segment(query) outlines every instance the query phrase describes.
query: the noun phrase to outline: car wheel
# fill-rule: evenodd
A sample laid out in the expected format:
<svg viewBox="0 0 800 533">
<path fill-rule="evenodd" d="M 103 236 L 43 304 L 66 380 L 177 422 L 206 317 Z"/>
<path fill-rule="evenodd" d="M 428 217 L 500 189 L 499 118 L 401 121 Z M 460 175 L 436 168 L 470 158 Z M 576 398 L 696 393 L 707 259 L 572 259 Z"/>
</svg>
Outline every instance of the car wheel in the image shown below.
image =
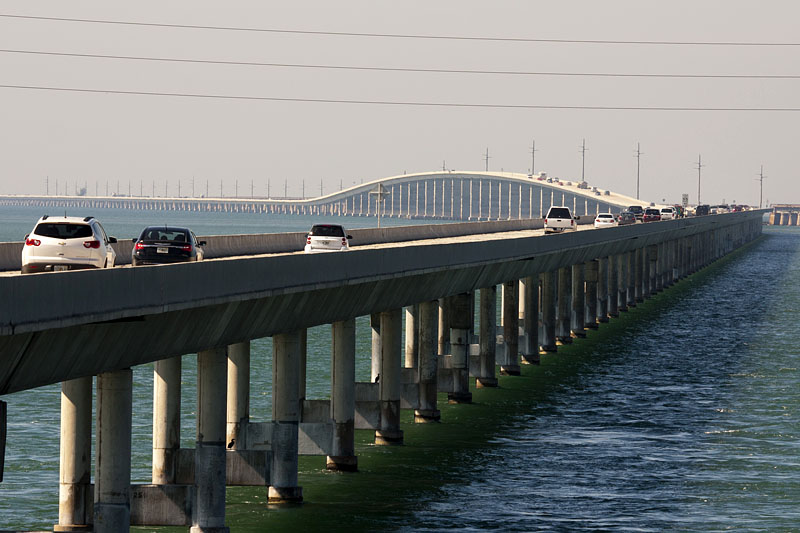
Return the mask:
<svg viewBox="0 0 800 533">
<path fill-rule="evenodd" d="M 138 260 L 134 258 L 133 258 L 131 262 L 131 265 L 134 267 L 138 266 L 139 264 Z"/>
<path fill-rule="evenodd" d="M 23 265 L 21 269 L 21 273 L 24 274 L 30 273 L 31 272 L 30 268 L 26 265 Z"/>
<path fill-rule="evenodd" d="M 104 262 L 102 269 L 103 267 L 104 269 L 107 268 L 108 263 L 107 258 Z"/>
</svg>

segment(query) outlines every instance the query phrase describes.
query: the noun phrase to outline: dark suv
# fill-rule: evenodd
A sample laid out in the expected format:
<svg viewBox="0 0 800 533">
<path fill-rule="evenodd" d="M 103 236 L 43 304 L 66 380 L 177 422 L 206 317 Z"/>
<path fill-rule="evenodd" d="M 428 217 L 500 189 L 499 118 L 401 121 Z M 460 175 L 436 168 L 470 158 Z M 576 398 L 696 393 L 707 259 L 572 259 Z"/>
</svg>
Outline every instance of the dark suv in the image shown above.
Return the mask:
<svg viewBox="0 0 800 533">
<path fill-rule="evenodd" d="M 636 205 L 632 205 L 627 208 L 627 211 L 633 213 L 636 219 L 636 220 L 641 221 L 643 218 L 644 214 L 644 210 L 642 206 Z"/>
</svg>

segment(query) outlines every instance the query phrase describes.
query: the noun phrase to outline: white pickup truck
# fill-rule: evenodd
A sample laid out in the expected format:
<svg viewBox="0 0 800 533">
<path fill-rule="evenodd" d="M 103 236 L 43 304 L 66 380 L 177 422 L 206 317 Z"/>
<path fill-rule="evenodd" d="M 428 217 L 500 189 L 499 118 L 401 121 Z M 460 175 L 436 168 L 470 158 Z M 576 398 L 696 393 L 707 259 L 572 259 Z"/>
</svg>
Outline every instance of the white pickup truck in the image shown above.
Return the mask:
<svg viewBox="0 0 800 533">
<path fill-rule="evenodd" d="M 569 208 L 564 206 L 551 206 L 548 211 L 544 219 L 544 230 L 545 234 L 567 231 L 573 231 L 577 230 L 576 219 L 572 214 Z"/>
</svg>

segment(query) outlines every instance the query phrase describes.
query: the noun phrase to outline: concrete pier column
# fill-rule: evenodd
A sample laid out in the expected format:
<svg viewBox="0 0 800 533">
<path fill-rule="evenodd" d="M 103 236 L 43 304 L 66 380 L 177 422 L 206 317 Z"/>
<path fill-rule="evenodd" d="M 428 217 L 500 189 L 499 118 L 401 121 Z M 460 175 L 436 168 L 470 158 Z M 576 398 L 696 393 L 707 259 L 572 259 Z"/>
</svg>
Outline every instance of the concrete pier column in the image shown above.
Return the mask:
<svg viewBox="0 0 800 533">
<path fill-rule="evenodd" d="M 625 291 L 626 307 L 630 308 L 636 306 L 635 295 L 635 252 L 630 251 L 624 254 L 626 266 L 626 286 Z"/>
<path fill-rule="evenodd" d="M 570 334 L 571 296 L 572 291 L 571 288 L 572 275 L 570 267 L 562 267 L 558 269 L 557 292 L 556 338 L 556 340 L 562 344 L 569 344 L 573 342 Z"/>
<path fill-rule="evenodd" d="M 519 317 L 518 313 L 519 303 L 519 283 L 517 279 L 503 283 L 503 344 L 505 352 L 505 361 L 500 368 L 501 375 L 520 375 L 520 369 L 518 356 L 519 352 Z"/>
<path fill-rule="evenodd" d="M 648 247 L 648 283 L 647 281 L 648 291 L 647 296 L 653 295 L 657 290 L 656 280 L 657 276 L 658 250 L 658 245 L 652 245 Z"/>
<path fill-rule="evenodd" d="M 401 366 L 401 355 L 402 309 L 381 312 L 380 316 L 381 324 L 381 362 L 379 386 L 379 395 L 381 408 L 380 429 L 375 431 L 375 444 L 382 445 L 398 445 L 403 443 L 403 433 L 400 429 Z"/>
<path fill-rule="evenodd" d="M 227 401 L 226 403 L 228 359 L 226 346 L 199 352 L 197 356 L 197 416 L 195 462 L 195 481 L 196 497 L 192 529 L 192 533 L 227 532 L 225 525 L 226 469 L 226 452 L 225 448 Z"/>
<path fill-rule="evenodd" d="M 375 382 L 380 372 L 381 337 L 380 332 L 380 313 L 373 313 L 370 315 L 371 337 L 371 382 Z"/>
<path fill-rule="evenodd" d="M 433 300 L 420 303 L 418 316 L 419 322 L 419 407 L 414 414 L 415 423 L 435 422 L 440 420 L 440 412 L 437 407 L 438 349 L 438 324 L 439 304 L 437 300 Z M 494 371 L 494 364 L 492 360 L 492 374 Z M 483 292 L 480 300 L 483 302 Z M 483 322 L 480 326 L 483 330 Z"/>
<path fill-rule="evenodd" d="M 593 260 L 585 263 L 584 268 L 585 292 L 585 303 L 584 307 L 585 311 L 584 324 L 586 328 L 593 329 L 597 329 L 597 311 L 598 277 L 598 262 Z"/>
<path fill-rule="evenodd" d="M 59 486 L 59 515 L 58 524 L 53 527 L 55 532 L 92 531 L 90 516 L 86 516 L 88 491 L 91 480 L 92 396 L 92 376 L 62 382 L 61 403 L 60 451 Z"/>
<path fill-rule="evenodd" d="M 623 253 L 616 256 L 617 266 L 617 295 L 616 293 L 618 312 L 627 312 L 628 308 L 627 303 L 628 273 L 627 254 Z"/>
<path fill-rule="evenodd" d="M 541 307 L 542 325 L 541 350 L 547 352 L 554 352 L 557 350 L 556 339 L 555 278 L 557 273 L 551 271 L 540 273 L 541 289 Z"/>
<path fill-rule="evenodd" d="M 618 297 L 618 263 L 617 256 L 609 256 L 607 260 L 608 262 L 608 317 L 615 318 L 619 316 Z"/>
<path fill-rule="evenodd" d="M 608 302 L 608 278 L 608 258 L 597 258 L 598 270 L 597 295 L 597 304 L 596 308 L 597 322 L 602 323 L 608 322 L 608 313 L 609 309 Z"/>
<path fill-rule="evenodd" d="M 298 486 L 298 432 L 302 409 L 299 397 L 302 350 L 302 330 L 273 335 L 273 360 L 272 383 L 273 391 L 272 414 L 273 421 L 271 481 L 268 493 L 268 503 L 286 503 L 302 501 L 302 487 Z"/>
<path fill-rule="evenodd" d="M 655 292 L 661 292 L 664 288 L 664 282 L 665 262 L 666 256 L 665 249 L 666 247 L 664 242 L 660 244 L 656 245 L 656 260 L 655 264 L 656 268 L 655 283 Z"/>
<path fill-rule="evenodd" d="M 643 300 L 651 297 L 651 287 L 650 282 L 651 264 L 652 254 L 650 245 L 642 248 L 642 287 L 641 291 Z"/>
<path fill-rule="evenodd" d="M 227 352 L 228 359 L 227 368 L 227 417 L 226 444 L 227 449 L 245 449 L 246 443 L 246 429 L 249 418 L 250 374 L 250 342 L 236 343 L 229 346 Z"/>
<path fill-rule="evenodd" d="M 525 364 L 540 364 L 539 347 L 539 275 L 533 275 L 525 278 L 521 288 L 522 293 L 520 298 L 524 303 L 523 331 L 525 336 L 525 342 L 521 352 L 521 362 Z"/>
<path fill-rule="evenodd" d="M 355 434 L 354 426 L 355 412 L 355 371 L 356 333 L 355 319 L 332 323 L 331 397 L 330 408 L 330 415 L 334 425 L 331 455 L 327 456 L 326 465 L 327 470 L 352 472 L 357 471 L 357 458 L 355 454 L 354 438 Z"/>
<path fill-rule="evenodd" d="M 469 293 L 463 293 L 451 297 L 449 302 L 450 324 L 450 342 L 452 367 L 454 374 L 454 390 L 448 393 L 448 400 L 450 404 L 471 403 L 472 395 L 469 389 L 469 345 L 470 307 L 471 299 Z"/>
<path fill-rule="evenodd" d="M 643 248 L 637 248 L 634 252 L 634 274 L 633 278 L 634 288 L 634 294 L 635 302 L 638 303 L 643 302 L 643 270 L 644 272 Z"/>
<path fill-rule="evenodd" d="M 418 346 L 419 324 L 418 320 L 419 306 L 420 305 L 416 304 L 405 308 L 405 368 L 417 368 L 418 364 Z"/>
<path fill-rule="evenodd" d="M 571 334 L 576 337 L 585 337 L 586 335 L 584 324 L 585 324 L 585 303 L 584 264 L 576 264 L 571 267 L 572 282 L 571 313 L 571 321 L 570 326 Z"/>
<path fill-rule="evenodd" d="M 181 355 L 156 362 L 154 371 L 153 434 L 152 483 L 157 485 L 172 484 L 176 483 L 176 455 L 180 447 L 180 417 L 181 395 Z"/>
<path fill-rule="evenodd" d="M 438 343 L 438 351 L 439 355 L 450 354 L 449 339 L 449 301 L 446 297 L 439 300 L 439 323 L 438 332 L 439 336 Z"/>
<path fill-rule="evenodd" d="M 495 285 L 480 289 L 480 297 L 479 350 L 480 372 L 476 380 L 476 387 L 496 387 L 498 384 L 495 367 L 496 361 L 496 308 L 497 292 Z"/>
<path fill-rule="evenodd" d="M 130 526 L 132 401 L 132 372 L 129 368 L 116 371 L 99 374 L 97 380 L 96 439 L 94 503 L 94 527 L 93 531 L 97 533 L 127 531 Z"/>
</svg>

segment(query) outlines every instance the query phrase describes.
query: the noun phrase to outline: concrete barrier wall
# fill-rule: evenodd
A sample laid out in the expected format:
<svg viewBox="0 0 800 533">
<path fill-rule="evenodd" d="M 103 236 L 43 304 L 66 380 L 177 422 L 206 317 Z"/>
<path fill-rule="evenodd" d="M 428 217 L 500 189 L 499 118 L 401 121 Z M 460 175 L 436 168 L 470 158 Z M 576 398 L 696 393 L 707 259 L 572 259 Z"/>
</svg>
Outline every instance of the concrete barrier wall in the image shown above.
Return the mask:
<svg viewBox="0 0 800 533">
<path fill-rule="evenodd" d="M 518 220 L 483 222 L 462 222 L 443 224 L 429 224 L 383 228 L 368 228 L 347 230 L 352 237 L 351 246 L 440 238 L 520 230 L 540 229 L 544 226 L 542 219 L 522 219 Z M 289 253 L 303 250 L 307 232 L 202 236 L 197 239 L 206 241 L 205 251 L 207 259 L 238 256 L 278 253 Z M 23 242 L 2 242 L 0 246 L 0 271 L 20 270 Z M 113 247 L 117 255 L 116 265 L 130 264 L 133 244 L 132 239 L 120 239 Z M 591 224 L 594 217 L 580 217 L 578 224 Z"/>
</svg>

